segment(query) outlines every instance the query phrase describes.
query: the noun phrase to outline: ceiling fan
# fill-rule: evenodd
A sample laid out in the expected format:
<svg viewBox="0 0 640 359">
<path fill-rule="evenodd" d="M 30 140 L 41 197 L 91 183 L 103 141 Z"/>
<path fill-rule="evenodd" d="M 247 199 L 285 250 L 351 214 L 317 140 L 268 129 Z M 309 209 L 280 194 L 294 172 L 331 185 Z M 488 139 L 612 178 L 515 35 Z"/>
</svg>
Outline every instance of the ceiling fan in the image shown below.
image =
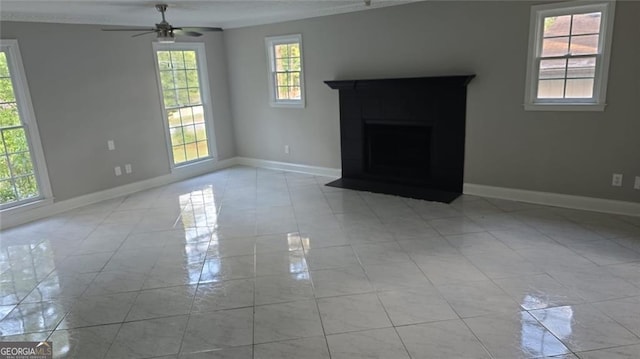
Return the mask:
<svg viewBox="0 0 640 359">
<path fill-rule="evenodd" d="M 156 4 L 155 7 L 161 14 L 162 18 L 161 22 L 155 24 L 155 28 L 119 28 L 101 29 L 104 31 L 140 31 L 142 32 L 131 36 L 136 37 L 153 33 L 157 33 L 157 38 L 159 42 L 175 42 L 175 36 L 184 36 L 197 37 L 202 36 L 202 32 L 219 32 L 224 30 L 218 27 L 174 27 L 165 20 L 165 13 L 167 10 L 168 4 Z"/>
</svg>

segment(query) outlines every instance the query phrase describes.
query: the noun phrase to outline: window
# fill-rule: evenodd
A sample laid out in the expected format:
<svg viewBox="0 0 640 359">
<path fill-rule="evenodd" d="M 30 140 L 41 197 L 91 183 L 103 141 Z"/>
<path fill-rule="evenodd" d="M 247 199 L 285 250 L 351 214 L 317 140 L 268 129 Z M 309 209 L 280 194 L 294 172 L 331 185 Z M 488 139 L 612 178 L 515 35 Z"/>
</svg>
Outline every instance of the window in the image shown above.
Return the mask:
<svg viewBox="0 0 640 359">
<path fill-rule="evenodd" d="M 293 107 L 302 108 L 305 106 L 304 97 L 304 83 L 302 53 L 302 40 L 301 35 L 286 35 L 288 36 L 268 37 L 265 39 L 267 50 L 267 57 L 269 61 L 269 74 L 270 104 L 274 107 Z"/>
<path fill-rule="evenodd" d="M 614 1 L 598 3 L 578 1 L 574 2 L 536 6 L 532 7 L 525 109 L 530 110 L 604 110 L 611 39 L 613 26 Z"/>
<path fill-rule="evenodd" d="M 180 166 L 213 157 L 212 147 L 213 129 L 206 69 L 206 61 L 204 51 L 204 44 L 199 43 L 175 44 L 165 44 L 153 43 L 156 55 L 159 82 L 163 105 L 170 156 L 173 166 Z"/>
<path fill-rule="evenodd" d="M 17 42 L 13 40 L 0 40 L 0 208 L 4 209 L 51 197 L 46 168 L 35 121 L 25 75 Z"/>
</svg>

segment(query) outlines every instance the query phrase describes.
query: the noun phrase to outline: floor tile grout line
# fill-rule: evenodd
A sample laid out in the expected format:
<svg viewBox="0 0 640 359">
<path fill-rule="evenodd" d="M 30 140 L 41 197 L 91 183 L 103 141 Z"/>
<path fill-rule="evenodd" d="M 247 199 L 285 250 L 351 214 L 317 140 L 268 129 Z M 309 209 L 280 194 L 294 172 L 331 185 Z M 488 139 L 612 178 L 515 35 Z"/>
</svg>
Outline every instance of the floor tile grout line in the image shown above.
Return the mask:
<svg viewBox="0 0 640 359">
<path fill-rule="evenodd" d="M 125 237 L 118 248 L 113 252 L 111 256 L 100 269 L 97 273 L 92 280 L 85 288 L 79 296 L 75 298 L 74 302 L 70 306 L 69 310 L 67 310 L 65 314 L 61 320 L 57 323 L 55 327 L 51 332 L 50 337 L 57 330 L 62 322 L 69 316 L 72 311 L 74 307 L 89 289 L 101 272 L 102 273 L 106 266 L 111 260 L 117 251 L 122 245 L 126 240 L 131 233 L 131 229 Z M 116 211 L 111 209 L 108 215 L 95 227 L 93 231 L 89 233 L 83 241 L 87 239 L 90 235 L 96 231 L 99 226 L 103 224 L 108 217 Z M 120 203 L 130 196 L 125 196 Z M 105 352 L 104 357 L 108 352 L 110 346 Z M 120 327 L 119 327 L 114 340 L 118 333 L 119 333 Z M 132 228 L 136 226 L 134 225 Z"/>
<path fill-rule="evenodd" d="M 575 351 L 569 347 L 568 343 L 563 340 L 556 335 L 556 334 L 551 331 L 552 330 L 543 324 L 537 317 L 532 314 L 527 309 L 527 314 L 531 317 L 538 323 L 549 333 L 563 345 L 570 353 L 576 355 L 577 357 L 576 351 Z"/>
<path fill-rule="evenodd" d="M 113 258 L 118 250 L 130 235 L 132 230 L 138 224 L 134 225 L 120 245 L 113 253 L 111 257 L 107 260 L 98 273 L 93 279 L 91 283 L 87 286 L 80 297 L 81 298 L 89 289 L 96 279 L 104 270 L 108 264 Z M 123 324 L 121 322 L 113 339 L 113 340 L 105 351 L 102 357 L 106 357 L 116 340 L 121 329 Z M 128 315 L 128 313 L 124 316 L 123 321 L 124 321 Z M 132 302 L 132 307 L 135 302 L 135 298 Z M 68 312 L 65 317 L 69 315 L 72 312 Z M 126 200 L 129 196 L 122 200 Z M 140 221 L 143 220 L 141 216 Z M 129 307 L 129 311 L 132 310 Z M 136 294 L 137 299 L 138 294 Z M 113 213 L 113 211 L 110 212 Z"/>
<path fill-rule="evenodd" d="M 379 300 L 380 298 L 379 294 L 382 292 L 374 288 L 373 293 L 377 294 L 378 298 Z M 364 267 L 359 259 L 359 257 L 356 256 L 356 258 L 358 258 L 358 262 L 360 265 L 360 267 Z M 254 309 L 255 307 L 255 281 L 254 283 Z M 496 284 L 494 278 L 489 277 L 490 280 L 494 282 L 494 284 Z M 298 230 L 300 229 L 299 224 L 297 219 L 296 222 L 297 226 L 298 224 Z M 503 290 L 501 291 L 507 292 L 500 286 L 497 287 Z M 513 296 L 509 295 L 509 293 L 506 294 L 513 299 Z M 424 275 L 424 272 L 421 267 L 420 269 L 423 273 Z M 395 241 L 398 241 L 398 239 L 394 237 Z M 548 273 L 544 272 L 545 275 L 549 275 L 550 276 Z M 297 214 L 294 210 L 294 215 L 298 215 Z M 138 294 L 139 295 L 142 290 L 143 289 L 141 289 Z M 379 216 L 376 212 L 376 217 L 377 215 L 379 219 Z M 103 270 L 102 270 L 99 272 L 97 273 L 103 272 Z M 352 247 L 351 243 L 349 246 Z M 573 251 L 570 247 L 569 249 Z M 413 258 L 411 258 L 414 263 Z M 615 322 L 615 321 L 613 318 L 612 320 Z M 326 200 L 326 196 L 325 194 L 325 198 Z M 488 232 L 489 232 L 488 228 L 487 231 Z M 365 270 L 365 274 L 366 276 L 366 272 Z M 483 272 L 481 271 L 481 273 L 485 273 Z M 546 233 L 545 236 L 547 236 Z M 563 245 L 566 246 L 566 245 L 567 244 Z M 429 280 L 429 278 L 426 279 Z M 86 287 L 85 290 L 86 292 Z M 386 307 L 385 310 L 386 312 Z M 608 238 L 607 240 L 609 240 Z M 591 262 L 593 262 L 592 260 Z M 255 275 L 254 277 L 256 277 Z M 561 282 L 560 284 L 562 284 Z M 605 301 L 604 299 L 603 301 Z M 51 333 L 53 333 L 52 331 Z M 587 259 L 588 261 L 588 258 Z M 370 282 L 370 279 L 369 280 Z M 384 309 L 384 306 L 383 307 Z"/>
<path fill-rule="evenodd" d="M 315 304 L 318 315 L 318 319 L 320 323 L 326 348 L 330 359 L 332 356 L 330 348 L 328 342 L 327 335 L 322 318 L 318 301 L 318 299 L 315 294 L 315 285 L 313 279 L 311 275 L 310 268 L 307 259 L 306 251 L 304 251 L 304 243 L 303 246 L 303 258 L 305 258 L 306 267 L 309 274 L 310 281 L 313 299 Z M 300 233 L 299 223 L 298 220 L 298 215 L 294 212 L 294 217 L 296 221 L 296 225 L 298 226 L 298 233 Z M 287 179 L 287 189 L 291 199 L 291 189 Z M 325 201 L 327 201 L 326 197 L 323 192 L 323 197 Z M 254 350 L 254 358 L 255 356 L 255 348 Z M 286 175 L 285 178 L 286 181 Z"/>
<path fill-rule="evenodd" d="M 257 269 L 257 245 L 254 240 L 253 247 L 253 287 L 253 304 L 252 309 L 251 332 L 251 352 L 252 358 L 255 358 L 256 332 L 255 334 L 256 322 L 256 293 Z M 258 183 L 258 173 L 256 170 L 255 175 L 255 183 L 256 187 L 255 198 L 256 205 L 257 207 L 258 195 L 257 187 Z M 258 220 L 257 216 L 258 214 L 256 209 L 255 228 L 255 234 L 258 235 Z"/>
</svg>

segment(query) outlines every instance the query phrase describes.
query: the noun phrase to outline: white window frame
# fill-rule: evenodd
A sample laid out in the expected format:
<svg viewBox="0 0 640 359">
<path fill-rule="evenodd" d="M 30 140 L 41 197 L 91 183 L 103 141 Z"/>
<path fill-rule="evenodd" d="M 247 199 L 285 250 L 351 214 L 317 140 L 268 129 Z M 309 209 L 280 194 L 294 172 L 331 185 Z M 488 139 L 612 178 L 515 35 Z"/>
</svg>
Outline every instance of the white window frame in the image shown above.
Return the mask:
<svg viewBox="0 0 640 359">
<path fill-rule="evenodd" d="M 44 153 L 41 142 L 32 101 L 31 99 L 23 63 L 17 40 L 0 39 L 0 48 L 6 53 L 9 70 L 11 74 L 18 111 L 24 128 L 29 149 L 32 159 L 34 168 L 34 172 L 38 186 L 40 196 L 16 202 L 0 205 L 0 211 L 5 215 L 20 212 L 53 203 L 53 196 L 47 169 Z"/>
<path fill-rule="evenodd" d="M 604 111 L 606 104 L 606 95 L 612 39 L 615 8 L 615 0 L 595 1 L 575 1 L 534 6 L 531 8 L 530 25 L 529 50 L 528 54 L 524 109 L 530 111 Z M 598 54 L 596 56 L 596 64 L 593 97 L 584 99 L 579 98 L 551 99 L 537 99 L 540 56 L 541 52 L 545 17 L 597 12 L 602 12 Z"/>
<path fill-rule="evenodd" d="M 304 108 L 306 104 L 305 99 L 304 63 L 303 58 L 304 50 L 303 52 L 302 38 L 302 34 L 294 34 L 290 35 L 265 37 L 265 42 L 267 54 L 268 75 L 269 93 L 269 100 L 271 107 L 294 108 Z M 301 98 L 298 100 L 283 100 L 277 99 L 277 92 L 275 76 L 276 74 L 275 45 L 288 44 L 290 43 L 298 43 L 300 50 L 300 65 L 301 69 L 300 74 L 300 90 Z"/>
<path fill-rule="evenodd" d="M 210 95 L 209 80 L 205 50 L 205 44 L 200 42 L 176 43 L 168 43 L 152 42 L 153 54 L 156 70 L 157 82 L 163 118 L 163 124 L 165 132 L 165 137 L 171 170 L 182 169 L 190 166 L 217 159 L 212 104 L 212 99 Z M 198 64 L 198 78 L 199 82 L 206 127 L 209 156 L 190 161 L 175 164 L 172 147 L 170 130 L 167 121 L 168 116 L 163 96 L 163 92 L 157 53 L 159 51 L 195 51 Z"/>
</svg>

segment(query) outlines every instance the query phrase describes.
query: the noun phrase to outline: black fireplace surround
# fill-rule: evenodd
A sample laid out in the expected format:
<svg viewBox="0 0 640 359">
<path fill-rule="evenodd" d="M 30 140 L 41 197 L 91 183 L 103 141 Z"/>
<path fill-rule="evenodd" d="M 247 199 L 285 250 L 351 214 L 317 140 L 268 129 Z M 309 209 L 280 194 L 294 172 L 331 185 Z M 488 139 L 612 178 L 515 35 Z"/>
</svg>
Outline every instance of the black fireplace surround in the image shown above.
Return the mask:
<svg viewBox="0 0 640 359">
<path fill-rule="evenodd" d="M 476 75 L 450 76 L 392 79 L 324 81 L 330 88 L 339 90 L 342 178 L 327 185 L 336 187 L 398 195 L 408 197 L 449 203 L 462 194 L 464 162 L 466 99 L 466 86 Z"/>
</svg>

